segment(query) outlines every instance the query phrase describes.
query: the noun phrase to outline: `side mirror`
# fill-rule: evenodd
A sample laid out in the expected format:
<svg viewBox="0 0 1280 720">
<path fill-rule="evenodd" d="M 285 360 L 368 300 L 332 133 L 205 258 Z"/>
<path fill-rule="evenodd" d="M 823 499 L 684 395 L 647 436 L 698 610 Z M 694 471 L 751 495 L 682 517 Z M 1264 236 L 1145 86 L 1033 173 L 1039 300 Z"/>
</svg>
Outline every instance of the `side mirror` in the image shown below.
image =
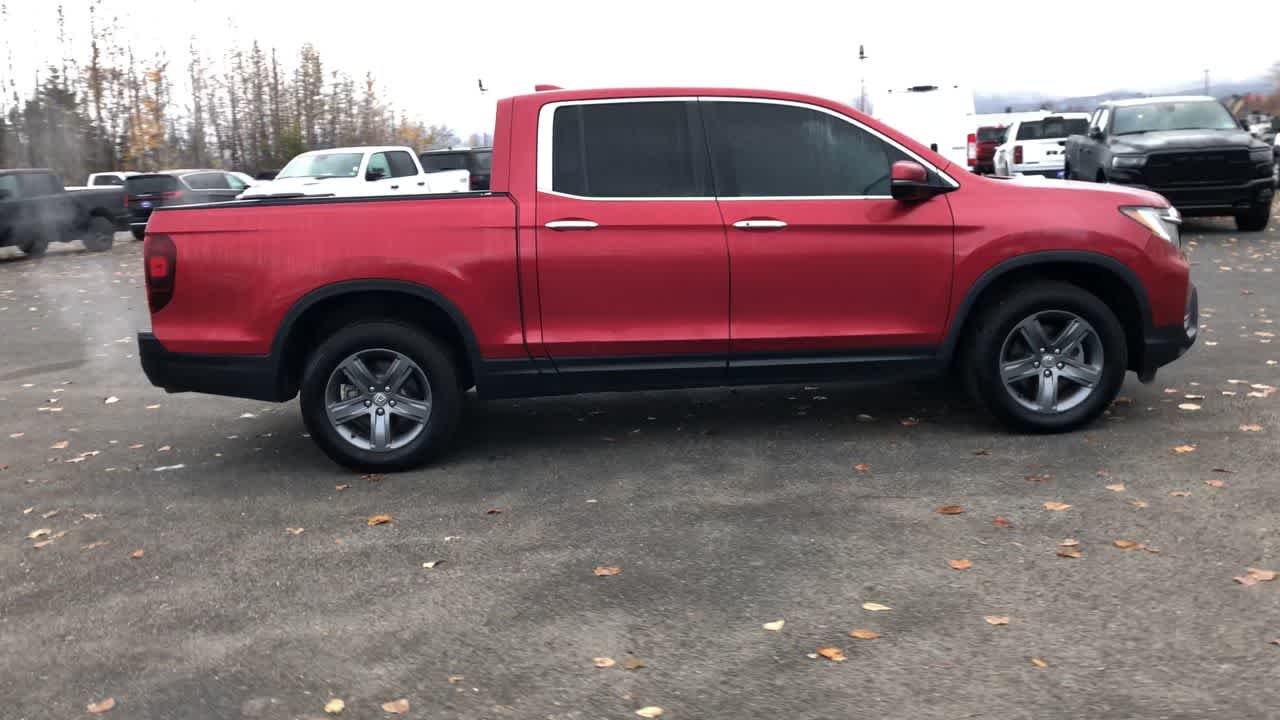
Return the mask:
<svg viewBox="0 0 1280 720">
<path fill-rule="evenodd" d="M 1098 127 L 1091 127 L 1088 132 L 1088 137 L 1095 140 L 1101 140 L 1104 136 L 1102 130 Z"/>
<path fill-rule="evenodd" d="M 891 196 L 897 200 L 911 202 L 925 200 L 938 193 L 940 189 L 930 185 L 928 181 L 928 175 L 924 167 L 916 162 L 908 160 L 894 162 L 891 169 Z"/>
<path fill-rule="evenodd" d="M 385 177 L 385 171 L 380 168 L 371 168 L 366 171 L 365 179 L 368 181 L 374 181 L 379 180 Z"/>
</svg>

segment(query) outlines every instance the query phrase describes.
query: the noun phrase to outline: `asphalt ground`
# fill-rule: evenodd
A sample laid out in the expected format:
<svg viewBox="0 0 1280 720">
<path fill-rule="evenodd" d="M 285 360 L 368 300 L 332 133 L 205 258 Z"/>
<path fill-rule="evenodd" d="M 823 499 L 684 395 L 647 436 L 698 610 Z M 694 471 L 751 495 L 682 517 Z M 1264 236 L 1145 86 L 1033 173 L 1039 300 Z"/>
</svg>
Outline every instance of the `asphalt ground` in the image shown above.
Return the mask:
<svg viewBox="0 0 1280 720">
<path fill-rule="evenodd" d="M 1129 375 L 1119 404 L 1087 430 L 1048 438 L 1007 434 L 939 383 L 875 388 L 833 385 L 588 396 L 469 404 L 457 449 L 435 467 L 388 477 L 364 477 L 336 468 L 306 439 L 297 406 L 163 392 L 148 385 L 138 365 L 133 332 L 148 327 L 139 245 L 120 233 L 113 251 L 94 255 L 70 243 L 37 260 L 0 252 L 0 717 L 82 718 L 89 703 L 113 698 L 118 718 L 314 718 L 339 697 L 345 718 L 387 718 L 381 704 L 403 698 L 418 718 L 634 718 L 636 709 L 661 706 L 665 718 L 1272 718 L 1280 716 L 1280 581 L 1241 585 L 1249 568 L 1280 570 L 1280 391 L 1280 325 L 1280 219 L 1263 233 L 1237 233 L 1229 220 L 1190 221 L 1185 228 L 1204 314 L 1201 343 L 1147 386 Z M 839 649 L 846 661 L 811 656 L 820 646 Z M 853 629 L 878 631 L 877 639 L 850 638 Z"/>
</svg>

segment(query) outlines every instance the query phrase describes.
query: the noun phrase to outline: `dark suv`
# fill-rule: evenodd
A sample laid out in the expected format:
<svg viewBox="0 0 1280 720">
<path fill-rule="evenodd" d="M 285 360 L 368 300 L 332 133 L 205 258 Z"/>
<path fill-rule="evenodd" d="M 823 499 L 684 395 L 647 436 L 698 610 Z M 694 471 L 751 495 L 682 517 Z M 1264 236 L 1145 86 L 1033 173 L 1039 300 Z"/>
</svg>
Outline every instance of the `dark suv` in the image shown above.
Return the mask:
<svg viewBox="0 0 1280 720">
<path fill-rule="evenodd" d="M 420 154 L 419 158 L 425 173 L 431 173 L 452 170 L 464 169 L 469 171 L 470 175 L 469 189 L 473 191 L 487 191 L 490 187 L 490 182 L 493 152 L 491 147 L 481 147 L 428 151 Z"/>
<path fill-rule="evenodd" d="M 232 200 L 248 187 L 245 182 L 230 172 L 213 169 L 185 169 L 130 176 L 125 181 L 125 202 L 130 214 L 130 229 L 136 240 L 143 240 L 147 222 L 154 208 L 162 206 L 196 204 Z"/>
<path fill-rule="evenodd" d="M 1182 96 L 1111 101 L 1101 104 L 1091 117 L 1086 135 L 1071 135 L 1066 144 L 1066 178 L 1146 187 L 1163 195 L 1185 215 L 1232 215 L 1241 231 L 1261 231 L 1267 226 L 1273 195 L 1273 151 L 1257 138 L 1252 137 L 1220 102 L 1208 96 Z"/>
</svg>

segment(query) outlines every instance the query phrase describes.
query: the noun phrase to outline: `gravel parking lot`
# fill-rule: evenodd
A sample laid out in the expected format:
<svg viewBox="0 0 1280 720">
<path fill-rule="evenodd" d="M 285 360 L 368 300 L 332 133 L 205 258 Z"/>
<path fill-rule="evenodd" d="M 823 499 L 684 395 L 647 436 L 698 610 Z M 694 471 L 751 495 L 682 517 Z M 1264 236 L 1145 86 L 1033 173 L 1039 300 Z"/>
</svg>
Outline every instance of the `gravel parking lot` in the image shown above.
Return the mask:
<svg viewBox="0 0 1280 720">
<path fill-rule="evenodd" d="M 459 448 L 436 467 L 396 476 L 364 477 L 334 467 L 305 437 L 297 406 L 164 393 L 145 382 L 132 334 L 148 325 L 139 245 L 120 233 L 113 251 L 96 255 L 62 244 L 39 261 L 0 250 L 0 702 L 4 718 L 79 717 L 91 702 L 114 699 L 108 718 L 309 718 L 338 697 L 350 718 L 385 718 L 382 703 L 407 699 L 410 718 L 632 718 L 641 707 L 663 707 L 665 718 L 1275 718 L 1280 659 L 1280 583 L 1247 569 L 1280 570 L 1280 324 L 1280 218 L 1265 233 L 1237 233 L 1225 219 L 1187 223 L 1205 323 L 1198 346 L 1146 386 L 1131 376 L 1109 416 L 1084 432 L 1048 437 L 1006 435 L 940 384 L 882 388 L 834 385 L 595 396 L 471 404 Z M 843 652 L 842 662 L 815 655 L 821 646 Z M 876 631 L 878 639 L 850 638 L 853 629 Z"/>
</svg>

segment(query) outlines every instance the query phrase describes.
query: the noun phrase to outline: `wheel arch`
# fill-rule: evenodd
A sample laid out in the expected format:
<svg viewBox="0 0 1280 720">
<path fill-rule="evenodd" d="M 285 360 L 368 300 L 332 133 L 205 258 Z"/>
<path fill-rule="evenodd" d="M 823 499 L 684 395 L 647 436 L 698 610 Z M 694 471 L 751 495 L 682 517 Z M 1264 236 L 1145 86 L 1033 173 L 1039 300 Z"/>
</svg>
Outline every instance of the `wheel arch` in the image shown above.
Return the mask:
<svg viewBox="0 0 1280 720">
<path fill-rule="evenodd" d="M 407 281 L 384 279 L 364 279 L 336 283 L 312 290 L 292 305 L 280 323 L 272 343 L 271 356 L 276 359 L 276 380 L 282 396 L 292 397 L 297 391 L 307 350 L 315 341 L 338 328 L 362 318 L 399 319 L 420 327 L 447 343 L 455 353 L 465 387 L 470 387 L 479 375 L 481 356 L 477 339 L 471 326 L 458 306 L 437 290 L 424 285 Z"/>
<path fill-rule="evenodd" d="M 943 346 L 943 359 L 946 366 L 953 366 L 961 343 L 967 336 L 985 304 L 1018 284 L 1040 280 L 1053 280 L 1075 285 L 1097 296 L 1114 312 L 1124 328 L 1130 369 L 1139 368 L 1144 348 L 1144 338 L 1152 328 L 1151 312 L 1149 298 L 1138 276 L 1121 262 L 1109 256 L 1085 251 L 1044 251 L 1011 258 L 987 270 L 970 287 L 955 314 Z"/>
</svg>

